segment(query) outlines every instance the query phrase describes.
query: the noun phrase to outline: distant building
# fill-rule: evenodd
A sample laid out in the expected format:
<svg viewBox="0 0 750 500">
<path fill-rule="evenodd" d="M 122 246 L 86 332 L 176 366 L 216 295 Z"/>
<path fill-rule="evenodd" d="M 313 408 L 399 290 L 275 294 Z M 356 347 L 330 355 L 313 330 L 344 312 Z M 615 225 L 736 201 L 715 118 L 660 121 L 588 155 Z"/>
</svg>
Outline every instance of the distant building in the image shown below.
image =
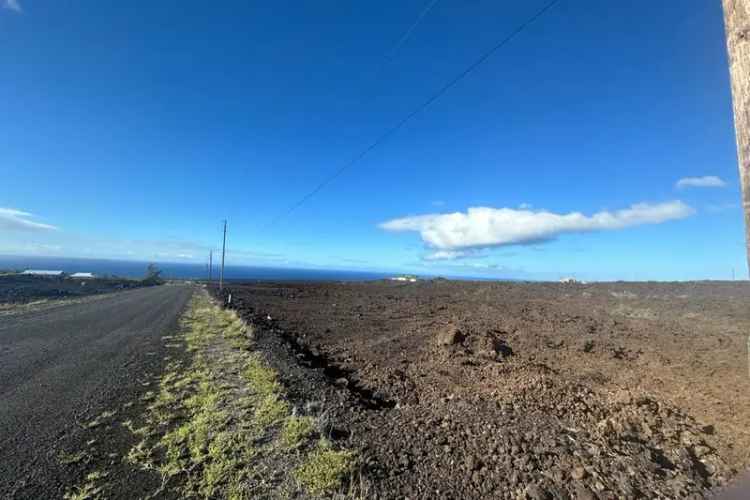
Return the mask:
<svg viewBox="0 0 750 500">
<path fill-rule="evenodd" d="M 403 276 L 399 276 L 390 278 L 391 280 L 396 281 L 416 282 L 417 281 L 417 277 L 412 275 L 401 275 Z"/>
<path fill-rule="evenodd" d="M 55 277 L 62 277 L 64 274 L 64 272 L 60 270 L 37 270 L 29 269 L 22 272 L 21 274 L 26 275 L 40 276 Z"/>
<path fill-rule="evenodd" d="M 79 279 L 91 279 L 96 278 L 94 274 L 90 272 L 77 272 L 70 275 L 70 278 Z"/>
<path fill-rule="evenodd" d="M 577 282 L 579 281 L 572 277 L 567 277 L 560 279 L 560 283 L 579 283 Z"/>
</svg>

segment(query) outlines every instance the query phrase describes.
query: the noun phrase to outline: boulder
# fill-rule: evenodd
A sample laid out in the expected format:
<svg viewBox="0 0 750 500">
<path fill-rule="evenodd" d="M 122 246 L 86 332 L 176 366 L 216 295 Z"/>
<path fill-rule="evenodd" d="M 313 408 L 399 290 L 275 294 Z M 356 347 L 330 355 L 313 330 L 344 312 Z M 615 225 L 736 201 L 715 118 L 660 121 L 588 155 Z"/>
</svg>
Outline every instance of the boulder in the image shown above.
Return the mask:
<svg viewBox="0 0 750 500">
<path fill-rule="evenodd" d="M 449 346 L 459 344 L 465 339 L 465 335 L 461 331 L 456 325 L 451 323 L 442 328 L 438 333 L 437 338 L 438 344 L 442 346 Z"/>
</svg>

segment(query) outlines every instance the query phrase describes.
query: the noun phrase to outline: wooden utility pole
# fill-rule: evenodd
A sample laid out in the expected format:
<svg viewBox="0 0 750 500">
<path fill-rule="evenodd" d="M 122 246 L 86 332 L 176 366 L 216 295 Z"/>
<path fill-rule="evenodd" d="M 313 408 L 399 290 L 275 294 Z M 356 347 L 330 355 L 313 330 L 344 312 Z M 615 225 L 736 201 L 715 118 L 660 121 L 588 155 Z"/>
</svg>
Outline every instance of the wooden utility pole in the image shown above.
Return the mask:
<svg viewBox="0 0 750 500">
<path fill-rule="evenodd" d="M 224 220 L 223 238 L 222 253 L 221 265 L 220 276 L 220 282 L 219 286 L 220 290 L 223 290 L 224 273 L 225 253 L 226 240 L 227 222 L 228 221 Z"/>
<path fill-rule="evenodd" d="M 208 280 L 208 284 L 210 288 L 210 286 L 212 279 L 212 250 L 210 250 L 209 257 L 209 261 Z"/>
<path fill-rule="evenodd" d="M 734 118 L 743 206 L 745 225 L 746 247 L 748 267 L 750 273 L 750 0 L 722 0 L 730 71 Z"/>
</svg>

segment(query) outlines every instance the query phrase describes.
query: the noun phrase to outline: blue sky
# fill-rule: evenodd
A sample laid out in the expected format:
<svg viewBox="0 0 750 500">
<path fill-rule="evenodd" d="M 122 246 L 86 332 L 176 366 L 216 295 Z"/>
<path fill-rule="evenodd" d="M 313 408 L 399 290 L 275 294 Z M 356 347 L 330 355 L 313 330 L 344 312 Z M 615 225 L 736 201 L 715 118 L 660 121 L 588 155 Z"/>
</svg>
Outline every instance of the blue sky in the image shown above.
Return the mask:
<svg viewBox="0 0 750 500">
<path fill-rule="evenodd" d="M 0 253 L 203 262 L 220 241 L 220 219 L 229 218 L 229 259 L 238 264 L 323 267 L 541 279 L 572 275 L 585 279 L 726 279 L 746 272 L 731 102 L 720 4 L 703 0 L 607 2 L 563 0 L 385 142 L 289 215 L 275 219 L 544 5 L 543 1 L 513 2 L 440 0 L 415 24 L 432 0 L 365 2 L 137 2 L 0 0 L 2 119 L 0 123 Z"/>
</svg>

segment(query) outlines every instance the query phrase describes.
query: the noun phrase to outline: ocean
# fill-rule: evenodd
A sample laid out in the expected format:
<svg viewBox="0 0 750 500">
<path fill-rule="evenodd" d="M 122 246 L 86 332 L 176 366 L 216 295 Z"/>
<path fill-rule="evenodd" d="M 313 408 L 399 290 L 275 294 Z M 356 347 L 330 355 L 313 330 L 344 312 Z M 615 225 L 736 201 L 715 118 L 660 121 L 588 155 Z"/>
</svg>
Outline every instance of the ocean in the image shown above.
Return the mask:
<svg viewBox="0 0 750 500">
<path fill-rule="evenodd" d="M 125 261 L 117 260 L 47 257 L 0 256 L 0 270 L 17 270 L 34 269 L 61 270 L 68 273 L 81 272 L 91 272 L 98 275 L 109 275 L 136 279 L 144 277 L 149 262 Z M 303 269 L 272 267 L 259 267 L 226 265 L 224 274 L 225 280 L 260 280 L 283 281 L 357 281 L 376 280 L 394 276 L 394 273 L 383 273 L 364 271 L 343 270 Z M 184 263 L 155 262 L 165 278 L 184 279 L 206 279 L 208 275 L 208 265 Z M 219 267 L 215 265 L 213 277 L 218 280 Z"/>
</svg>

